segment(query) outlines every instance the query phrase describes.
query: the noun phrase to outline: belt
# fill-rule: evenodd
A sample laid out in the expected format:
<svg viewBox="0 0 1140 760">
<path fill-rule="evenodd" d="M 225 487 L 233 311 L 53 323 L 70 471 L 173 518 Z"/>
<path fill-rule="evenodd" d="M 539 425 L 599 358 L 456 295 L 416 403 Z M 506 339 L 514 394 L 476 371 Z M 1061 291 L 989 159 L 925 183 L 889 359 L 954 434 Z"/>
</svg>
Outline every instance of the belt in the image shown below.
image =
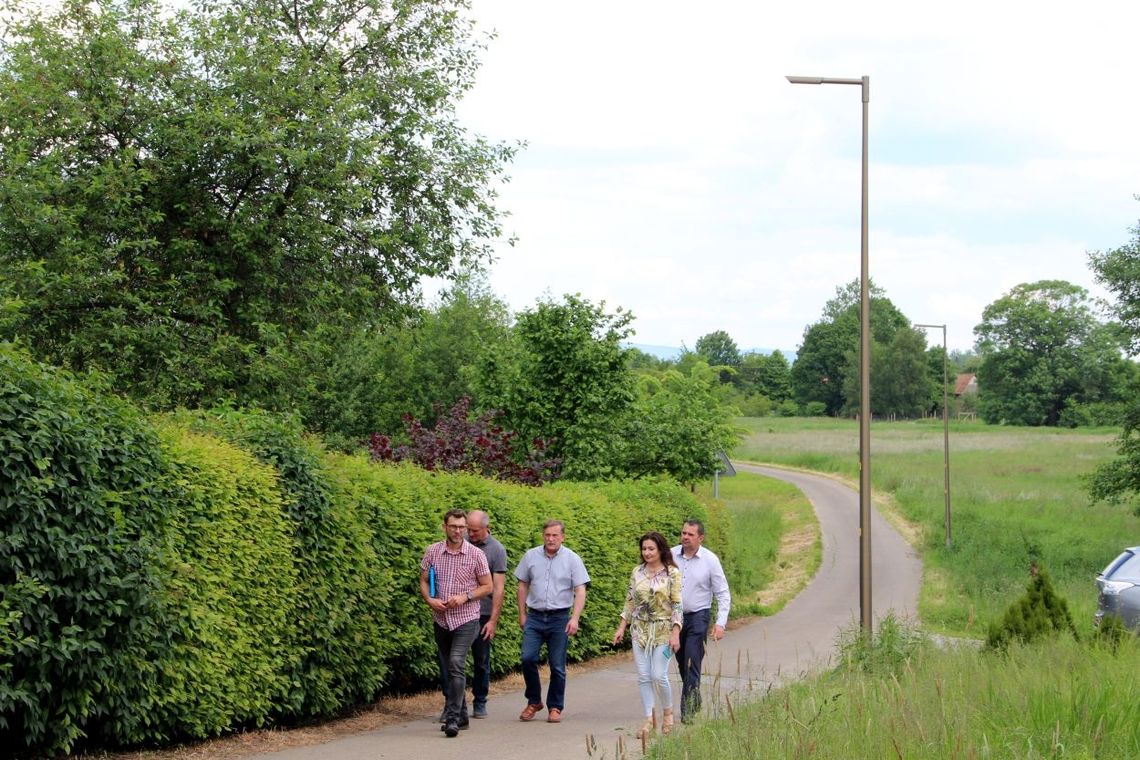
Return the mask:
<svg viewBox="0 0 1140 760">
<path fill-rule="evenodd" d="M 528 615 L 549 615 L 549 616 L 565 614 L 569 612 L 571 608 L 570 607 L 554 609 L 537 609 L 528 607 L 527 610 Z"/>
</svg>

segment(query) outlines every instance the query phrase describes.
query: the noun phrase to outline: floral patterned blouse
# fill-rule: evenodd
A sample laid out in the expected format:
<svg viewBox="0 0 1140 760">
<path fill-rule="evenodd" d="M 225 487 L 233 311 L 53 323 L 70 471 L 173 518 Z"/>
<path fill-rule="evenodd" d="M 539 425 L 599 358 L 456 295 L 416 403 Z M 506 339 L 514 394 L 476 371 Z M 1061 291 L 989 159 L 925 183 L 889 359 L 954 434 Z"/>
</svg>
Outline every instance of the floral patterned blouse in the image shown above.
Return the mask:
<svg viewBox="0 0 1140 760">
<path fill-rule="evenodd" d="M 680 570 L 675 566 L 669 566 L 651 574 L 644 564 L 639 564 L 632 572 L 629 589 L 621 618 L 631 622 L 631 637 L 643 649 L 668 644 L 672 626 L 682 624 L 683 618 L 681 590 L 682 578 Z"/>
</svg>

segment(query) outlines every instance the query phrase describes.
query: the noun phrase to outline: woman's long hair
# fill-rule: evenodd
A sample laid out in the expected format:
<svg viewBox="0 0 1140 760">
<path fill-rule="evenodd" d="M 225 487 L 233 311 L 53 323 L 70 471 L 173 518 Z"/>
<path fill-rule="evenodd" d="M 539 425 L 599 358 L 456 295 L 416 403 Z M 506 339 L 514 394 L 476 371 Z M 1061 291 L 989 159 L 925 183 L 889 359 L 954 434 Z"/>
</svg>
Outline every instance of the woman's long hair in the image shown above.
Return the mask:
<svg viewBox="0 0 1140 760">
<path fill-rule="evenodd" d="M 641 550 L 641 546 L 646 540 L 650 540 L 654 542 L 658 548 L 661 561 L 666 568 L 675 566 L 675 562 L 671 550 L 665 538 L 661 533 L 655 531 L 651 531 L 644 534 L 639 538 L 638 543 L 639 557 Z"/>
</svg>

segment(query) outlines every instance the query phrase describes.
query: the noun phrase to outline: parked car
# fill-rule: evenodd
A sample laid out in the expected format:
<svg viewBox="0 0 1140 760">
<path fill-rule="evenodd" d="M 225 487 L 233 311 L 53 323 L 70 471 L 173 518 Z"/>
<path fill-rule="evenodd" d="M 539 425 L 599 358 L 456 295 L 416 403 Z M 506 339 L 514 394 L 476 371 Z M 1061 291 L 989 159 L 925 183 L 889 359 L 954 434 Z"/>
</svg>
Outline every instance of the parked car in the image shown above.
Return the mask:
<svg viewBox="0 0 1140 760">
<path fill-rule="evenodd" d="M 1099 591 L 1097 611 L 1095 615 L 1095 622 L 1098 626 L 1103 617 L 1109 615 L 1118 617 L 1127 629 L 1135 631 L 1140 629 L 1140 545 L 1125 550 L 1105 568 L 1096 580 Z"/>
</svg>

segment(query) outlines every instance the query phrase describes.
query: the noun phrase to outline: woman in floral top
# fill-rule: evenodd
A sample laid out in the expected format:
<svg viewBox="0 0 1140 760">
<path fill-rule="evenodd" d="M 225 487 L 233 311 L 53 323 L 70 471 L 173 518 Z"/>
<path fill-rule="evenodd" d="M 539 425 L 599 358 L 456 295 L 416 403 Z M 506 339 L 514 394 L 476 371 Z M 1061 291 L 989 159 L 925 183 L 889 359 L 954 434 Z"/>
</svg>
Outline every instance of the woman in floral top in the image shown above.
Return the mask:
<svg viewBox="0 0 1140 760">
<path fill-rule="evenodd" d="M 672 695 L 667 671 L 669 659 L 680 646 L 680 633 L 683 617 L 681 593 L 682 577 L 664 536 L 657 532 L 648 532 L 639 539 L 642 563 L 634 568 L 620 623 L 612 639 L 615 646 L 623 640 L 627 624 L 632 621 L 632 639 L 640 693 L 647 721 L 637 734 L 640 739 L 651 734 L 655 726 L 655 694 L 662 708 L 662 734 L 669 734 L 673 726 Z"/>
</svg>

